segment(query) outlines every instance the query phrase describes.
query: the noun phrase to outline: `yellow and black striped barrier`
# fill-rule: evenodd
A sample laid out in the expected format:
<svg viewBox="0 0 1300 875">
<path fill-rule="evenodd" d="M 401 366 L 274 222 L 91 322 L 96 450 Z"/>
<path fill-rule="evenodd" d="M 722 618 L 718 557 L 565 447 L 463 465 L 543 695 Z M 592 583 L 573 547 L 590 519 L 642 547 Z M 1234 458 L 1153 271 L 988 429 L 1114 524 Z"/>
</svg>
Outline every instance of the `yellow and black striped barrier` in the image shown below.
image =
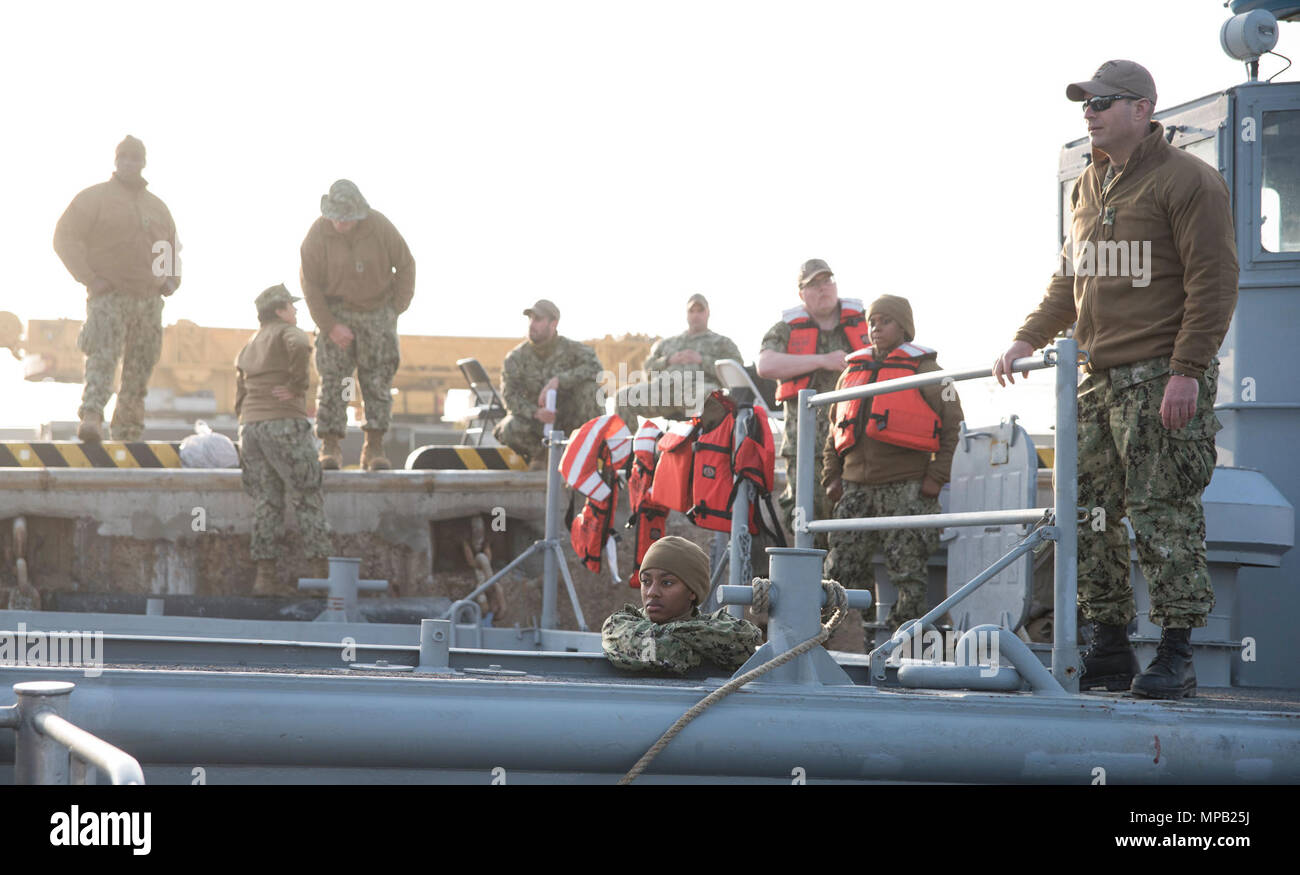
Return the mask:
<svg viewBox="0 0 1300 875">
<path fill-rule="evenodd" d="M 508 447 L 432 446 L 425 446 L 417 449 L 411 453 L 406 462 L 406 469 L 477 470 L 507 470 L 526 471 L 528 466 L 524 459 Z"/>
<path fill-rule="evenodd" d="M 178 443 L 164 442 L 125 442 L 107 441 L 100 443 L 84 443 L 76 441 L 52 441 L 36 442 L 0 441 L 0 468 L 182 468 Z"/>
</svg>

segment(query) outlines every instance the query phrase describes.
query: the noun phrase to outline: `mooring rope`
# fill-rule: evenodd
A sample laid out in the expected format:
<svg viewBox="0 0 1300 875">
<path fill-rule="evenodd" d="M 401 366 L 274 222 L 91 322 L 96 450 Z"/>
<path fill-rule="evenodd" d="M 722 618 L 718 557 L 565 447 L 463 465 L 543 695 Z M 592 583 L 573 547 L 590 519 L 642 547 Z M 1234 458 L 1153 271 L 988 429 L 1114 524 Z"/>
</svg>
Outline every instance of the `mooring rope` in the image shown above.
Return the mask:
<svg viewBox="0 0 1300 875">
<path fill-rule="evenodd" d="M 787 663 L 828 640 L 843 619 L 847 611 L 847 597 L 844 589 L 836 580 L 821 580 L 821 586 L 826 595 L 826 601 L 821 614 L 822 623 L 820 631 L 812 637 L 740 676 L 730 680 L 685 712 L 651 747 L 619 782 L 619 786 L 631 784 L 682 729 L 711 706 L 739 688 L 770 671 Z M 770 579 L 755 578 L 752 585 L 754 592 L 752 607 L 756 613 L 766 612 L 770 606 Z"/>
</svg>

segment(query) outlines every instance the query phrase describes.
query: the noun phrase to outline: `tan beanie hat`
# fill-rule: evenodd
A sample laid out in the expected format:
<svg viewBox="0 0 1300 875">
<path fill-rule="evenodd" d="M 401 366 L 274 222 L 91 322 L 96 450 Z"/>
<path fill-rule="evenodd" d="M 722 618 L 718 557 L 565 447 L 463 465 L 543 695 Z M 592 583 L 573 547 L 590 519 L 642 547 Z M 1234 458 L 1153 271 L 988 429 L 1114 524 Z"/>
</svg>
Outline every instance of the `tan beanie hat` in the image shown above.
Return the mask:
<svg viewBox="0 0 1300 875">
<path fill-rule="evenodd" d="M 682 581 L 697 598 L 697 606 L 703 604 L 709 593 L 710 573 L 709 559 L 705 552 L 693 542 L 678 536 L 666 536 L 652 543 L 640 564 L 641 569 L 653 568 L 671 573 Z"/>
<path fill-rule="evenodd" d="M 912 312 L 909 301 L 901 296 L 889 295 L 882 295 L 871 303 L 867 315 L 868 322 L 872 315 L 878 313 L 892 318 L 902 326 L 905 341 L 914 341 L 915 331 Z"/>
</svg>

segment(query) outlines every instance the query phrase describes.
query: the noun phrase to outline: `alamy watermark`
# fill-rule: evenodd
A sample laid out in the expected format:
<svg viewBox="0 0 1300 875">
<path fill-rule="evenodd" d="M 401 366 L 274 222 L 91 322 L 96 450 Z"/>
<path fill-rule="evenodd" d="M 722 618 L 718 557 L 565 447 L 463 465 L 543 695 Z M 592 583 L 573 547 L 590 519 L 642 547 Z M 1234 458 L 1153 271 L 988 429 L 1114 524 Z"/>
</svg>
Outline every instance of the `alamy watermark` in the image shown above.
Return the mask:
<svg viewBox="0 0 1300 875">
<path fill-rule="evenodd" d="M 28 631 L 26 622 L 19 622 L 16 632 L 0 631 L 0 667 L 42 666 L 47 667 L 82 668 L 87 679 L 97 677 L 103 674 L 103 632 L 53 631 Z"/>
<path fill-rule="evenodd" d="M 1132 287 L 1144 288 L 1150 285 L 1152 268 L 1152 242 L 1148 240 L 1143 241 L 1104 240 L 1076 243 L 1067 240 L 1056 275 L 1092 277 L 1128 277 L 1132 279 Z M 1114 216 L 1110 215 L 1107 224 L 1112 224 Z"/>
<path fill-rule="evenodd" d="M 703 371 L 677 370 L 645 370 L 639 369 L 629 372 L 625 362 L 619 362 L 617 373 L 609 370 L 601 371 L 596 398 L 598 404 L 603 405 L 607 398 L 617 398 L 622 394 L 624 403 L 639 407 L 675 407 L 694 408 L 711 390 Z"/>
<path fill-rule="evenodd" d="M 948 662 L 961 666 L 979 666 L 981 677 L 994 677 L 998 672 L 1000 661 L 1000 635 L 990 630 L 977 630 L 971 638 L 967 638 L 965 646 L 959 646 L 965 634 L 949 629 L 943 633 L 929 628 L 919 635 L 911 629 L 903 633 L 903 642 L 890 654 L 890 662 L 896 664 L 903 658 L 936 664 Z"/>
</svg>

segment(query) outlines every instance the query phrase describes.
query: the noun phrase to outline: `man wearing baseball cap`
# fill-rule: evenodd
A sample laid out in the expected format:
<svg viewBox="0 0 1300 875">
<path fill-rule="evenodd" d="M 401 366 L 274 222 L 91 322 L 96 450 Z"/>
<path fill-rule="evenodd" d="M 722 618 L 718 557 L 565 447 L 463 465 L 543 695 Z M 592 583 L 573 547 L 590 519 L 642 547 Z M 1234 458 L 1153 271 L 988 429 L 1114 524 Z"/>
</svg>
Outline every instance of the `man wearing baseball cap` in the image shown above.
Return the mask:
<svg viewBox="0 0 1300 875">
<path fill-rule="evenodd" d="M 312 346 L 310 337 L 296 326 L 295 298 L 282 283 L 264 290 L 255 300 L 261 328 L 240 352 L 235 362 L 237 381 L 235 408 L 239 423 L 243 488 L 254 500 L 253 528 L 250 551 L 257 568 L 253 591 L 254 596 L 297 595 L 297 589 L 286 580 L 282 586 L 277 573 L 277 557 L 283 553 L 282 539 L 286 498 L 291 496 L 305 553 L 314 563 L 297 576 L 324 578 L 328 576 L 327 559 L 330 552 L 330 530 L 323 511 L 322 474 L 305 408 Z"/>
<path fill-rule="evenodd" d="M 320 200 L 321 216 L 313 223 L 301 247 L 301 280 L 304 298 L 317 327 L 316 366 L 321 379 L 317 407 L 317 433 L 323 442 L 319 460 L 326 469 L 342 467 L 341 441 L 346 432 L 348 403 L 356 394 L 343 383 L 354 374 L 365 407 L 364 442 L 360 463 L 364 470 L 382 470 L 392 467 L 383 450 L 383 438 L 391 423 L 392 382 L 401 360 L 396 318 L 409 307 L 414 291 L 415 261 L 401 234 L 384 215 L 370 207 L 354 182 L 340 178 Z"/>
<path fill-rule="evenodd" d="M 115 171 L 109 181 L 86 188 L 75 197 L 58 221 L 53 241 L 55 251 L 76 281 L 87 288 L 87 317 L 77 343 L 86 356 L 85 385 L 79 412 L 78 439 L 86 443 L 103 440 L 103 409 L 113 392 L 113 383 L 119 360 L 122 366 L 110 437 L 122 441 L 140 441 L 144 427 L 144 402 L 151 373 L 161 354 L 163 299 L 173 294 L 180 285 L 179 245 L 174 221 L 164 202 L 147 190 L 148 182 L 140 175 L 146 164 L 145 145 L 130 134 L 115 148 Z"/>
<path fill-rule="evenodd" d="M 844 366 L 845 355 L 870 345 L 864 305 L 859 299 L 840 299 L 833 274 L 827 262 L 821 259 L 810 259 L 801 266 L 797 281 L 801 305 L 788 309 L 763 338 L 756 369 L 760 377 L 779 380 L 776 399 L 784 404 L 784 440 L 781 453 L 787 459 L 787 487 L 779 499 L 787 526 L 793 532 L 795 465 L 797 445 L 797 396 L 801 389 L 810 388 L 818 392 L 832 391 Z M 814 482 L 822 482 L 822 452 L 829 430 L 828 407 L 816 408 L 817 437 L 814 454 Z M 830 509 L 822 490 L 815 490 L 814 512 L 817 519 L 829 519 Z M 827 548 L 826 535 L 819 533 L 815 540 L 816 547 Z"/>
<path fill-rule="evenodd" d="M 1014 381 L 1011 366 L 1075 323 L 1075 338 L 1089 357 L 1078 393 L 1079 505 L 1105 510 L 1105 526 L 1080 525 L 1078 540 L 1078 591 L 1080 606 L 1093 625 L 1093 643 L 1084 660 L 1081 688 L 1129 689 L 1142 698 L 1179 698 L 1196 693 L 1190 638 L 1192 628 L 1204 626 L 1215 599 L 1206 565 L 1204 515 L 1200 499 L 1216 465 L 1215 433 L 1222 427 L 1213 411 L 1218 373 L 1217 352 L 1231 320 L 1237 296 L 1238 269 L 1228 188 L 1215 168 L 1169 144 L 1164 127 L 1152 119 L 1157 90 L 1149 71 L 1130 60 L 1104 62 L 1090 79 L 1068 85 L 1066 98 L 1082 102 L 1093 151 L 1093 161 L 1075 182 L 1071 195 L 1072 219 L 1060 266 L 1038 308 L 1030 314 L 994 367 L 994 376 Z M 1151 620 L 1163 627 L 1155 661 L 1141 674 L 1126 630 L 1137 614 L 1130 579 L 1129 544 L 1122 518 L 1127 517 L 1134 532 L 1139 563 L 1151 593 Z"/>
<path fill-rule="evenodd" d="M 559 309 L 552 301 L 541 299 L 522 313 L 530 319 L 528 337 L 506 355 L 503 368 L 502 394 L 508 413 L 494 428 L 495 438 L 528 460 L 532 469 L 542 470 L 546 460 L 546 450 L 542 443 L 544 424 L 569 434 L 587 421 L 605 413 L 598 401 L 598 384 L 602 368 L 594 350 L 584 344 L 558 335 Z M 555 410 L 547 409 L 547 395 L 552 390 L 556 391 Z"/>
<path fill-rule="evenodd" d="M 719 359 L 731 359 L 743 363 L 742 355 L 733 340 L 708 329 L 710 310 L 706 298 L 697 292 L 688 298 L 687 318 L 688 330 L 681 334 L 658 341 L 652 346 L 644 366 L 644 379 L 618 389 L 616 412 L 631 431 L 637 430 L 637 415 L 681 420 L 699 413 L 705 397 L 719 388 L 714 367 Z"/>
</svg>

